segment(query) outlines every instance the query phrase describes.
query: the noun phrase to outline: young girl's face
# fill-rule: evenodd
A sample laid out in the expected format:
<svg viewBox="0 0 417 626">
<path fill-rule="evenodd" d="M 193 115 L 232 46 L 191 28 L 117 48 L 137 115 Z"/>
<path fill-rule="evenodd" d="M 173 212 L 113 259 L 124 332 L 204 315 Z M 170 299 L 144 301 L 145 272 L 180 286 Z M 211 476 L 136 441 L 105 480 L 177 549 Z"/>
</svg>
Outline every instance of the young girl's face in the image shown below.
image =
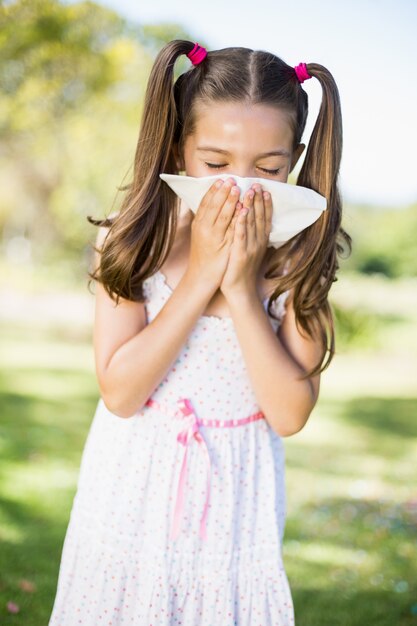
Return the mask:
<svg viewBox="0 0 417 626">
<path fill-rule="evenodd" d="M 218 173 L 225 174 L 233 174 L 243 177 L 260 177 L 287 183 L 288 176 L 298 160 L 305 146 L 301 144 L 292 152 L 293 135 L 286 111 L 269 105 L 248 105 L 231 102 L 205 106 L 199 105 L 197 109 L 196 133 L 187 137 L 184 144 L 184 154 L 179 169 L 185 170 L 186 175 L 195 177 L 208 176 Z"/>
</svg>

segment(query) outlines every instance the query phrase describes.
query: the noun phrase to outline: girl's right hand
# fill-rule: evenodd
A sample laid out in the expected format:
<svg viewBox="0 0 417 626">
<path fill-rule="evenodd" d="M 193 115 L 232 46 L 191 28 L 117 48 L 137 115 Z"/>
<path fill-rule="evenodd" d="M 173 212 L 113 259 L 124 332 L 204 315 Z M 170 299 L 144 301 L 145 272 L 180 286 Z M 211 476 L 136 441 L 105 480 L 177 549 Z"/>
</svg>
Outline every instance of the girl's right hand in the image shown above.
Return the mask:
<svg viewBox="0 0 417 626">
<path fill-rule="evenodd" d="M 239 188 L 235 186 L 234 178 L 229 178 L 224 181 L 220 179 L 214 182 L 202 199 L 191 225 L 191 239 L 188 271 L 209 284 L 214 288 L 220 285 L 227 266 L 233 235 L 234 227 L 237 215 L 236 206 L 239 200 Z M 222 183 L 219 187 L 216 183 Z"/>
</svg>

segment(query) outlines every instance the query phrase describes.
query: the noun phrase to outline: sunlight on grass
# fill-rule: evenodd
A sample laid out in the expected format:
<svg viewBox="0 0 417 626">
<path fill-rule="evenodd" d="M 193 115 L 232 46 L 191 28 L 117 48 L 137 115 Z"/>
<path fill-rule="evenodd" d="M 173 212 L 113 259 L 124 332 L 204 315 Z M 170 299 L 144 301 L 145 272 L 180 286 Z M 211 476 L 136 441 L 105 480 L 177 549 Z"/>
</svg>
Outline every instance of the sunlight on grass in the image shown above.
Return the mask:
<svg viewBox="0 0 417 626">
<path fill-rule="evenodd" d="M 367 568 L 368 572 L 381 565 L 380 560 L 374 554 L 372 558 L 362 550 L 356 550 L 340 546 L 332 545 L 326 542 L 311 542 L 303 546 L 302 555 L 303 559 L 312 563 L 318 563 L 323 565 L 336 567 L 343 563 L 345 567 L 352 567 L 356 568 L 360 565 L 362 573 Z M 366 563 L 366 568 L 364 566 Z"/>
<path fill-rule="evenodd" d="M 24 535 L 21 529 L 20 529 L 14 524 L 7 524 L 0 518 L 0 541 L 1 543 L 5 542 L 15 544 L 17 545 L 23 543 Z"/>
<path fill-rule="evenodd" d="M 376 395 L 383 397 L 399 396 L 414 398 L 417 394 L 417 350 L 413 353 L 410 349 L 403 346 L 401 354 L 393 354 L 386 352 L 371 354 L 363 354 L 359 351 L 347 354 L 337 354 L 334 358 L 328 369 L 323 372 L 321 382 L 321 393 L 327 397 L 337 399 L 347 399 L 353 396 Z"/>
<path fill-rule="evenodd" d="M 65 372 L 60 373 L 51 367 L 49 372 L 39 370 L 21 369 L 9 384 L 9 391 L 18 394 L 29 394 L 43 399 L 60 400 L 68 400 L 74 395 L 91 392 L 91 382 L 85 376 L 80 373 L 75 372 L 69 374 Z M 40 415 L 38 419 L 43 419 Z"/>
<path fill-rule="evenodd" d="M 72 464 L 66 463 L 58 459 L 47 459 L 41 463 L 24 464 L 8 462 L 1 474 L 1 486 L 3 495 L 11 499 L 25 499 L 26 503 L 31 503 L 36 506 L 40 505 L 46 512 L 57 503 L 57 494 L 60 490 L 72 492 L 75 488 L 79 470 Z"/>
<path fill-rule="evenodd" d="M 7 334 L 2 334 L 1 359 L 10 368 L 26 368 L 43 368 L 48 367 L 55 370 L 71 368 L 81 371 L 92 371 L 94 367 L 94 353 L 92 344 L 78 341 L 72 342 L 64 335 L 60 341 L 54 340 L 51 329 L 38 333 L 34 330 L 33 335 L 25 336 L 25 341 L 20 341 L 21 329 L 16 328 L 12 329 L 8 328 Z"/>
</svg>

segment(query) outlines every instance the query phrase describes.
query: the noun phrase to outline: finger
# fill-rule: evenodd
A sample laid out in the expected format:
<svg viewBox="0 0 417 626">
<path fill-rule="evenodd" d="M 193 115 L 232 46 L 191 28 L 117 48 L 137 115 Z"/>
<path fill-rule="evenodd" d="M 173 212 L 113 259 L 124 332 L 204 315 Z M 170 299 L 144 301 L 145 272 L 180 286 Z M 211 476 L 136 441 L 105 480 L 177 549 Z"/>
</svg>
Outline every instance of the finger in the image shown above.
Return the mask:
<svg viewBox="0 0 417 626">
<path fill-rule="evenodd" d="M 255 193 L 253 200 L 254 215 L 256 240 L 258 244 L 264 242 L 265 220 L 265 214 L 264 201 L 262 195 L 262 189 L 260 185 L 255 185 L 254 191 Z"/>
<path fill-rule="evenodd" d="M 265 235 L 265 210 L 263 197 L 262 193 L 262 189 L 260 185 L 256 185 L 254 200 L 254 209 L 256 237 L 257 241 L 263 243 Z"/>
<path fill-rule="evenodd" d="M 246 226 L 247 214 L 248 209 L 244 207 L 244 208 L 240 210 L 235 224 L 234 241 L 237 247 L 243 251 L 246 250 L 247 240 L 247 230 Z"/>
<path fill-rule="evenodd" d="M 249 209 L 246 217 L 246 226 L 247 244 L 248 248 L 256 246 L 256 228 L 254 208 L 254 193 L 253 189 L 249 189 L 245 195 L 244 200 L 244 207 L 247 207 Z"/>
<path fill-rule="evenodd" d="M 255 185 L 255 196 L 253 200 L 256 237 L 255 245 L 257 247 L 265 245 L 265 206 L 263 197 L 262 192 L 262 187 L 259 185 Z"/>
<path fill-rule="evenodd" d="M 239 187 L 235 185 L 231 185 L 229 188 L 229 193 L 221 209 L 217 215 L 213 225 L 216 229 L 216 227 L 223 232 L 227 229 L 233 216 L 235 212 L 237 203 L 239 199 L 240 192 Z"/>
<path fill-rule="evenodd" d="M 238 217 L 238 211 L 235 211 L 235 213 L 232 218 L 228 227 L 226 235 L 227 235 L 227 239 L 230 245 L 233 242 L 236 224 Z"/>
<path fill-rule="evenodd" d="M 270 192 L 263 192 L 263 196 L 265 211 L 265 235 L 268 241 L 269 237 L 272 227 L 272 221 L 273 211 L 272 198 Z"/>
<path fill-rule="evenodd" d="M 230 223 L 230 229 L 233 230 L 234 230 L 236 223 L 240 213 L 240 209 L 243 207 L 239 201 L 236 206 L 235 211 L 233 215 L 232 219 Z"/>
<path fill-rule="evenodd" d="M 203 207 L 202 218 L 208 221 L 209 225 L 213 226 L 217 219 L 219 211 L 223 206 L 229 195 L 231 189 L 234 184 L 234 179 L 228 178 L 224 180 L 220 179 L 214 183 L 214 194 L 209 193 L 208 198 L 204 197 L 202 201 Z"/>
<path fill-rule="evenodd" d="M 217 192 L 223 185 L 223 179 L 218 180 L 213 182 L 213 183 L 208 190 L 204 195 L 201 200 L 196 212 L 195 218 L 199 219 L 203 218 L 206 212 L 208 207 L 213 200 Z"/>
</svg>

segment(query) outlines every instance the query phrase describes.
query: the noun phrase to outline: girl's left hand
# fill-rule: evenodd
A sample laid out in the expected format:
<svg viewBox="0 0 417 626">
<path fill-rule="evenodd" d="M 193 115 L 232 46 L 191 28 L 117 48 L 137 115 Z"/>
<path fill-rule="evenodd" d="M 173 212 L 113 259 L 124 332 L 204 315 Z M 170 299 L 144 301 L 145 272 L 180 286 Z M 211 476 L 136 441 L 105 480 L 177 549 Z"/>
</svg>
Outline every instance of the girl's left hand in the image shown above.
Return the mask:
<svg viewBox="0 0 417 626">
<path fill-rule="evenodd" d="M 257 292 L 257 280 L 258 272 L 265 254 L 272 225 L 272 200 L 270 194 L 262 191 L 260 184 L 255 184 L 247 192 L 244 197 L 243 206 L 247 210 L 247 214 L 239 202 L 236 208 L 237 214 L 234 224 L 234 234 L 227 267 L 220 285 L 221 290 L 225 296 L 238 292 Z"/>
</svg>

